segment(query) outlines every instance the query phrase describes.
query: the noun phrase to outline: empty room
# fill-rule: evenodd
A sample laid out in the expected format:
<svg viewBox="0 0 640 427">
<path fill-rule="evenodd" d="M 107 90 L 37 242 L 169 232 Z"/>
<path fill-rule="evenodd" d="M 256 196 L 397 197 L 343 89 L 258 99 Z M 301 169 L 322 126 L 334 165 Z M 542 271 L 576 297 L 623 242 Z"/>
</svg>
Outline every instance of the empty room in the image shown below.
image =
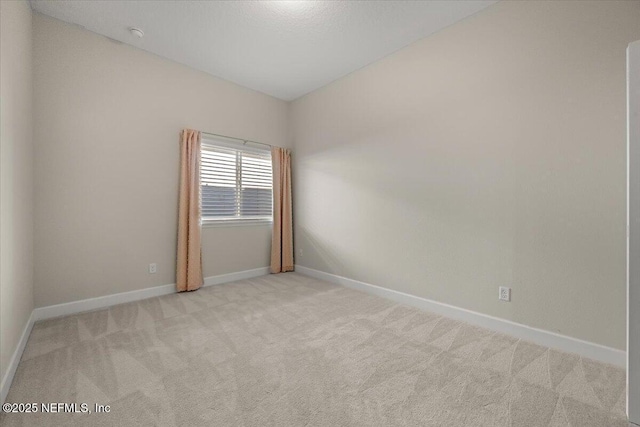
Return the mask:
<svg viewBox="0 0 640 427">
<path fill-rule="evenodd" d="M 640 0 L 577 1 L 336 1 L 0 0 L 0 404 L 0 426 L 420 426 L 626 427 L 640 425 Z"/>
</svg>

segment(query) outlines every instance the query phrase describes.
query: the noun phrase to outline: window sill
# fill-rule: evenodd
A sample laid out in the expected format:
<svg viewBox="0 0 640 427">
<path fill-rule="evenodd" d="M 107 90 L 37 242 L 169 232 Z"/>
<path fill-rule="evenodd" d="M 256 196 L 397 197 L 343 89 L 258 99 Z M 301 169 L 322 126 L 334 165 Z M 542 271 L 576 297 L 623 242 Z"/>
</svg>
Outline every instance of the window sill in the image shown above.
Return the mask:
<svg viewBox="0 0 640 427">
<path fill-rule="evenodd" d="M 216 220 L 203 219 L 201 223 L 203 228 L 231 227 L 246 226 L 272 226 L 273 222 L 271 218 L 267 219 L 214 219 Z"/>
</svg>

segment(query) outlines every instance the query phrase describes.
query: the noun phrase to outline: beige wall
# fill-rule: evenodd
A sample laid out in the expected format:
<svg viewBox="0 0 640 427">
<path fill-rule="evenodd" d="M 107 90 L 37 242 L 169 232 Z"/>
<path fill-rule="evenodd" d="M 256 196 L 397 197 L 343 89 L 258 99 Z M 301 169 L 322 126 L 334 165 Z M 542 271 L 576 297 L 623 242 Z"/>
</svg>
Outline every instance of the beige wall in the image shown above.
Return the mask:
<svg viewBox="0 0 640 427">
<path fill-rule="evenodd" d="M 298 264 L 616 348 L 625 349 L 625 50 L 629 42 L 640 39 L 640 2 L 502 2 L 292 103 L 294 149 L 295 232 Z M 496 299 L 500 284 L 513 287 L 513 302 L 504 304 Z"/>
<path fill-rule="evenodd" d="M 1 1 L 0 6 L 0 185 L 0 371 L 0 379 L 4 380 L 8 365 L 33 309 L 33 223 L 32 98 L 32 15 L 30 7 L 26 1 L 12 2 Z"/>
<path fill-rule="evenodd" d="M 36 205 L 36 239 L 35 302 L 38 307 L 166 284 L 175 283 L 175 255 L 177 222 L 178 148 L 179 130 L 187 127 L 281 145 L 287 144 L 287 103 L 219 79 L 40 14 L 34 14 L 34 79 L 36 123 L 35 129 Z M 224 228 L 206 228 L 203 232 L 203 260 L 205 277 L 267 266 L 269 262 L 270 227 L 266 226 Z M 158 274 L 148 274 L 147 265 L 152 262 L 158 263 Z"/>
</svg>

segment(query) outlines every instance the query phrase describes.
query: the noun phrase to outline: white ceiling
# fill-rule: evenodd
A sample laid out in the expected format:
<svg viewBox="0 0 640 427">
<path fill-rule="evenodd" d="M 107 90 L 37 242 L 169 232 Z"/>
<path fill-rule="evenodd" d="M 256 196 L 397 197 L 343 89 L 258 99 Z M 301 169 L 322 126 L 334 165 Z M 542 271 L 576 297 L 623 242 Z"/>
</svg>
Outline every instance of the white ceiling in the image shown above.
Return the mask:
<svg viewBox="0 0 640 427">
<path fill-rule="evenodd" d="M 103 1 L 31 0 L 32 7 L 41 13 L 82 26 L 87 29 L 258 91 L 286 100 L 292 100 L 312 91 L 485 8 L 496 1 L 212 1 Z M 141 28 L 146 35 L 139 40 L 128 31 L 131 26 Z"/>
</svg>

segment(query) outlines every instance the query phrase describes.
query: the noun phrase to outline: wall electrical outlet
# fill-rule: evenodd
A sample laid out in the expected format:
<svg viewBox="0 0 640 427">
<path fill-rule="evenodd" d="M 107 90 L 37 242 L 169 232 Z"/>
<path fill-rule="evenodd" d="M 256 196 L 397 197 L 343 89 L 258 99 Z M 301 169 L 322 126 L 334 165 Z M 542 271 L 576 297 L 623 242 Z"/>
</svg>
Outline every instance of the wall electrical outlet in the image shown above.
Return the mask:
<svg viewBox="0 0 640 427">
<path fill-rule="evenodd" d="M 156 263 L 153 263 L 149 264 L 149 273 L 151 274 L 155 274 L 157 271 L 157 265 Z"/>
<path fill-rule="evenodd" d="M 499 300 L 509 302 L 511 301 L 511 288 L 507 287 L 501 287 L 503 286 L 499 287 Z"/>
<path fill-rule="evenodd" d="M 301 257 L 303 256 L 303 249 L 298 249 L 298 256 Z"/>
</svg>

